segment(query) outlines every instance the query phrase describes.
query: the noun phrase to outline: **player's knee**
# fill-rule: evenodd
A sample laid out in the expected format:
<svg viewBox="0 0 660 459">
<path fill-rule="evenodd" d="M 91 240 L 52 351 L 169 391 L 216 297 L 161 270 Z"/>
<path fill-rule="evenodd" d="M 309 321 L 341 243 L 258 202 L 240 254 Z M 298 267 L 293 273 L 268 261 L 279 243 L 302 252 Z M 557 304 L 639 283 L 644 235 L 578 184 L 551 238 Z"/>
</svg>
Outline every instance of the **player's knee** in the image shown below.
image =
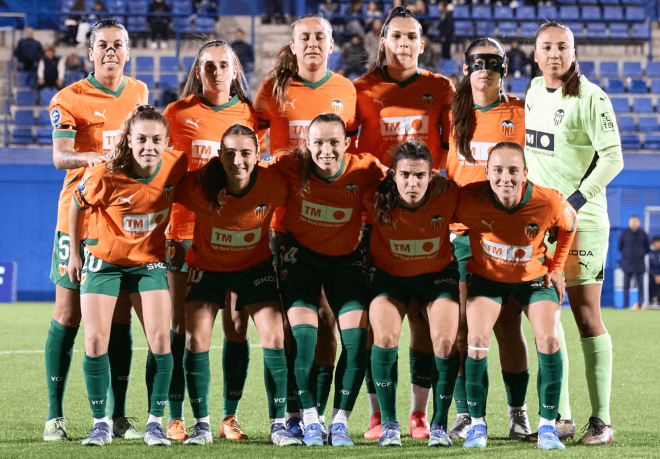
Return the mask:
<svg viewBox="0 0 660 459">
<path fill-rule="evenodd" d="M 538 351 L 544 354 L 553 354 L 559 350 L 559 342 L 556 332 L 550 331 L 546 333 L 540 333 L 535 336 L 535 339 Z"/>
<path fill-rule="evenodd" d="M 90 357 L 97 357 L 107 353 L 108 351 L 108 346 L 109 336 L 104 335 L 100 334 L 86 334 L 85 339 L 85 353 Z"/>
<path fill-rule="evenodd" d="M 433 350 L 435 355 L 442 358 L 446 358 L 451 352 L 454 342 L 452 338 L 445 336 L 441 336 L 433 336 Z"/>
<path fill-rule="evenodd" d="M 284 334 L 283 330 L 276 329 L 274 330 L 269 330 L 269 332 L 260 337 L 261 343 L 262 346 L 269 349 L 280 349 L 284 347 Z"/>
<path fill-rule="evenodd" d="M 399 337 L 395 332 L 383 332 L 375 335 L 374 340 L 374 344 L 379 347 L 385 349 L 393 348 L 398 345 Z"/>
</svg>

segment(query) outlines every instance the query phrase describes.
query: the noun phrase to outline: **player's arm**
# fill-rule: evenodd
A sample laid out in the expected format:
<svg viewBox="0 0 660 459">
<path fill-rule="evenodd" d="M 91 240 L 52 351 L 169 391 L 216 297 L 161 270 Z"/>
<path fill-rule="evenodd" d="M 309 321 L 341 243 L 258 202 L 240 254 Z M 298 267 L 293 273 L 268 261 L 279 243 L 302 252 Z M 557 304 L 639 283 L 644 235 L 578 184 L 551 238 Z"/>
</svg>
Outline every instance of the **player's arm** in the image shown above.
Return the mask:
<svg viewBox="0 0 660 459">
<path fill-rule="evenodd" d="M 53 139 L 53 163 L 57 169 L 73 169 L 83 167 L 91 167 L 98 163 L 105 161 L 106 159 L 105 155 L 95 152 L 78 152 L 74 150 L 74 145 L 75 139 L 68 137 L 57 137 Z"/>
<path fill-rule="evenodd" d="M 565 293 L 565 281 L 562 274 L 572 243 L 576 233 L 577 223 L 577 211 L 573 209 L 569 202 L 560 195 L 560 200 L 555 207 L 556 213 L 555 224 L 557 228 L 556 238 L 557 242 L 553 259 L 549 271 L 545 277 L 545 283 L 546 287 L 553 285 L 558 295 L 560 305 L 563 301 Z"/>
<path fill-rule="evenodd" d="M 69 218 L 70 240 L 70 247 L 74 249 L 69 251 L 68 274 L 72 283 L 77 284 L 80 282 L 80 273 L 82 269 L 82 262 L 78 248 L 80 247 L 80 237 L 83 228 L 85 208 L 81 207 L 74 195 L 70 207 Z"/>
</svg>

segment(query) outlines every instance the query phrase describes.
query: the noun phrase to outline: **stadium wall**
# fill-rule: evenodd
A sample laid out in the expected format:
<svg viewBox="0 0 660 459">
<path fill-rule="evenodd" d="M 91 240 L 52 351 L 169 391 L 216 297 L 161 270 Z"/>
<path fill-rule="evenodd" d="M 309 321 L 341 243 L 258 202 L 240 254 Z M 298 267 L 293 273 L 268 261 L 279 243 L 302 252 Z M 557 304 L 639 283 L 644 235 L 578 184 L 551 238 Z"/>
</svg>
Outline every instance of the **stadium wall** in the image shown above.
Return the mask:
<svg viewBox="0 0 660 459">
<path fill-rule="evenodd" d="M 0 196 L 2 200 L 2 217 L 0 221 L 0 262 L 16 261 L 18 265 L 18 301 L 54 301 L 55 289 L 49 278 L 55 228 L 57 216 L 57 204 L 65 173 L 54 168 L 51 158 L 52 151 L 48 149 L 18 149 L 0 148 Z M 603 290 L 603 305 L 614 305 L 613 271 L 620 257 L 616 247 L 620 230 L 627 227 L 628 218 L 634 214 L 643 216 L 645 206 L 660 206 L 660 153 L 654 154 L 624 154 L 626 169 L 617 176 L 607 189 L 607 193 L 611 230 L 606 271 L 606 279 Z M 651 230 L 651 235 L 660 235 L 660 227 Z"/>
</svg>

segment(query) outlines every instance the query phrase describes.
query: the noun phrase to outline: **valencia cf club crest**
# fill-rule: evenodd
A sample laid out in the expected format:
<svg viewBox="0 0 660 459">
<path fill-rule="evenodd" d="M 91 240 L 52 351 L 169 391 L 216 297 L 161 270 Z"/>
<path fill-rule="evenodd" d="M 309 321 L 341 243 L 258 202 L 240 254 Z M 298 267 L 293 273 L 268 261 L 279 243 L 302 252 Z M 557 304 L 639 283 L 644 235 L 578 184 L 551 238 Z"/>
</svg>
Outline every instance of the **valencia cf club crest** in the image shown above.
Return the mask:
<svg viewBox="0 0 660 459">
<path fill-rule="evenodd" d="M 60 275 L 61 276 L 65 276 L 65 275 L 67 272 L 68 265 L 64 262 L 59 262 L 58 267 L 58 271 Z"/>
<path fill-rule="evenodd" d="M 425 94 L 423 95 L 422 96 L 422 100 L 427 110 L 429 110 L 433 108 L 434 104 L 434 97 L 430 94 Z"/>
<path fill-rule="evenodd" d="M 529 239 L 533 239 L 534 238 L 538 235 L 539 231 L 539 227 L 536 223 L 531 223 L 525 226 L 525 234 Z"/>
<path fill-rule="evenodd" d="M 560 109 L 556 111 L 554 117 L 554 122 L 555 126 L 558 126 L 562 121 L 565 115 L 565 113 L 563 109 Z"/>
<path fill-rule="evenodd" d="M 350 184 L 345 186 L 346 193 L 348 197 L 353 198 L 357 196 L 358 190 L 358 185 L 354 184 Z"/>
<path fill-rule="evenodd" d="M 339 99 L 334 99 L 331 104 L 333 109 L 334 113 L 339 116 L 342 114 L 344 106 L 343 105 L 342 101 Z"/>
<path fill-rule="evenodd" d="M 255 208 L 254 213 L 255 211 L 255 216 L 259 219 L 264 219 L 266 215 L 268 210 L 268 206 L 265 204 L 261 204 L 256 207 Z"/>
<path fill-rule="evenodd" d="M 166 200 L 170 201 L 173 199 L 174 187 L 171 185 L 167 185 L 164 189 L 163 193 Z"/>
<path fill-rule="evenodd" d="M 87 276 L 87 270 L 83 270 L 81 273 L 80 281 L 80 285 L 83 285 L 85 283 Z"/>
<path fill-rule="evenodd" d="M 285 269 L 283 269 L 280 274 L 280 279 L 281 281 L 285 281 L 288 275 L 288 271 Z"/>
<path fill-rule="evenodd" d="M 439 230 L 443 223 L 443 217 L 439 215 L 437 215 L 431 218 L 431 225 L 434 230 Z"/>
<path fill-rule="evenodd" d="M 508 137 L 512 135 L 514 130 L 514 123 L 510 120 L 506 120 L 502 121 L 501 126 L 501 130 L 504 135 Z"/>
</svg>

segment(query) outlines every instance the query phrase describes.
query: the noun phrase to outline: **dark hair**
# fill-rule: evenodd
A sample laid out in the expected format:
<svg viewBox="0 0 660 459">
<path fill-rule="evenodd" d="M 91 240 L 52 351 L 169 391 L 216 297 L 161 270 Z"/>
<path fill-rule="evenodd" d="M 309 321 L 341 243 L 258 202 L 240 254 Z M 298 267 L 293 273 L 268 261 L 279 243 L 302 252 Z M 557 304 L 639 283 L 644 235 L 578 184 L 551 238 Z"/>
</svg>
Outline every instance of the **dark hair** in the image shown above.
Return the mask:
<svg viewBox="0 0 660 459">
<path fill-rule="evenodd" d="M 93 25 L 90 30 L 90 49 L 93 49 L 97 32 L 102 29 L 111 28 L 116 28 L 122 30 L 126 44 L 126 49 L 130 48 L 129 47 L 129 36 L 127 31 L 125 27 L 118 21 L 114 19 L 106 19 L 98 22 Z"/>
<path fill-rule="evenodd" d="M 392 218 L 392 211 L 401 203 L 401 199 L 395 179 L 398 161 L 403 159 L 424 160 L 429 164 L 429 173 L 432 169 L 433 162 L 431 153 L 424 143 L 417 141 L 407 141 L 402 143 L 397 147 L 393 158 L 393 162 L 385 177 L 378 187 L 374 195 L 373 204 L 373 213 L 375 218 L 379 223 L 387 225 L 394 225 Z"/>
<path fill-rule="evenodd" d="M 223 47 L 229 52 L 233 65 L 236 70 L 236 76 L 232 81 L 230 85 L 230 95 L 237 95 L 239 100 L 251 106 L 251 102 L 247 95 L 247 82 L 244 71 L 236 54 L 232 47 L 224 41 L 220 40 L 209 40 L 202 45 L 197 53 L 195 60 L 189 71 L 187 79 L 180 98 L 180 100 L 193 94 L 200 94 L 203 90 L 202 83 L 197 77 L 196 68 L 200 66 L 200 58 L 207 49 L 215 47 Z"/>
<path fill-rule="evenodd" d="M 153 121 L 160 122 L 166 129 L 169 133 L 168 124 L 164 117 L 151 105 L 138 105 L 132 112 L 125 121 L 121 125 L 117 139 L 110 152 L 107 156 L 106 167 L 111 174 L 122 173 L 127 173 L 131 171 L 133 163 L 133 157 L 132 150 L 128 144 L 128 136 L 132 133 L 132 129 L 135 124 L 140 121 Z"/>
<path fill-rule="evenodd" d="M 290 44 L 287 44 L 279 50 L 274 59 L 273 68 L 268 75 L 272 79 L 273 83 L 272 95 L 275 99 L 281 111 L 284 111 L 285 105 L 287 101 L 287 92 L 293 78 L 297 75 L 299 70 L 297 60 L 291 49 Z M 295 41 L 295 28 L 297 24 L 306 19 L 317 19 L 324 25 L 327 34 L 331 42 L 333 41 L 332 36 L 332 26 L 329 21 L 319 14 L 306 14 L 291 24 L 291 42 Z"/>
<path fill-rule="evenodd" d="M 654 236 L 652 239 L 652 243 L 659 242 L 660 242 L 660 236 Z"/>
<path fill-rule="evenodd" d="M 474 102 L 472 88 L 470 78 L 468 77 L 462 79 L 457 88 L 451 104 L 452 116 L 452 122 L 451 129 L 454 142 L 456 146 L 456 151 L 466 158 L 469 163 L 475 163 L 475 159 L 472 154 L 470 146 L 472 137 L 476 128 L 476 117 L 474 111 Z M 472 42 L 465 51 L 465 59 L 467 63 L 473 50 L 485 46 L 489 46 L 498 50 L 498 54 L 504 58 L 506 65 L 506 54 L 503 45 L 499 40 L 490 37 L 486 38 L 480 38 Z M 501 91 L 503 91 L 503 86 L 501 83 Z"/>
<path fill-rule="evenodd" d="M 380 38 L 386 38 L 391 21 L 396 18 L 410 18 L 414 20 L 419 30 L 420 40 L 422 35 L 422 27 L 412 10 L 405 6 L 398 6 L 391 10 L 382 26 L 380 33 Z M 369 68 L 363 76 L 366 77 L 378 72 L 386 65 L 386 53 L 383 45 L 379 44 L 379 52 L 376 60 Z"/>
<path fill-rule="evenodd" d="M 569 70 L 561 77 L 562 85 L 562 95 L 577 97 L 580 93 L 580 80 L 581 74 L 578 61 L 577 60 L 577 51 L 575 51 L 575 59 L 569 68 Z M 574 44 L 574 37 L 570 28 L 565 24 L 555 21 L 549 21 L 542 24 L 537 31 L 534 39 L 535 45 L 535 49 L 540 34 L 544 31 L 550 28 L 558 28 L 568 32 Z"/>
<path fill-rule="evenodd" d="M 488 163 L 493 153 L 500 150 L 512 150 L 520 154 L 523 160 L 524 167 L 527 168 L 526 160 L 523 148 L 519 144 L 514 142 L 505 141 L 497 143 L 489 152 Z"/>
<path fill-rule="evenodd" d="M 212 209 L 219 213 L 226 201 L 227 185 L 228 185 L 227 176 L 222 163 L 220 157 L 214 156 L 199 171 L 196 182 L 201 184 L 202 191 L 211 205 Z M 225 147 L 225 139 L 230 136 L 246 136 L 250 137 L 254 144 L 257 155 L 259 151 L 259 146 L 257 138 L 254 132 L 249 128 L 239 124 L 234 124 L 224 133 L 221 139 L 221 148 Z"/>
<path fill-rule="evenodd" d="M 629 218 L 634 218 L 638 220 L 640 220 L 640 217 L 637 215 L 632 215 L 628 218 L 631 219 Z"/>
</svg>

